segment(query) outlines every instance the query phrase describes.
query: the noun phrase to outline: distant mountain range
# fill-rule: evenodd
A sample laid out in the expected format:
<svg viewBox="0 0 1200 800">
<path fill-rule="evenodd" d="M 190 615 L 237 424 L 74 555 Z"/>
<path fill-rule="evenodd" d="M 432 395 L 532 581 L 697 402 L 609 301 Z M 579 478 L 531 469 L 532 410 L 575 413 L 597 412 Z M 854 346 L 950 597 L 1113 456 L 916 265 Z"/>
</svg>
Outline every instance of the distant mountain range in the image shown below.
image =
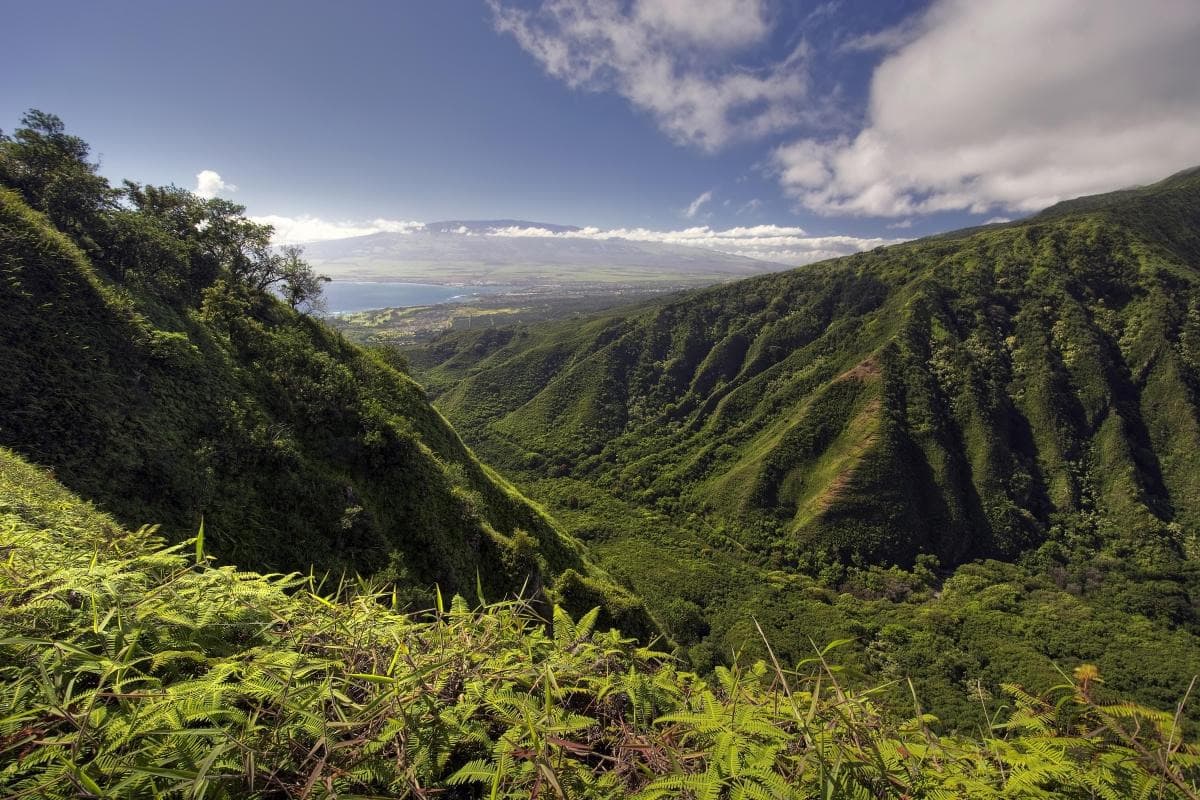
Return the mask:
<svg viewBox="0 0 1200 800">
<path fill-rule="evenodd" d="M 400 280 L 440 283 L 494 283 L 514 285 L 557 283 L 632 283 L 661 282 L 696 285 L 718 282 L 728 278 L 745 277 L 786 269 L 787 265 L 690 246 L 612 238 L 592 238 L 552 235 L 583 231 L 576 227 L 518 220 L 450 221 L 431 222 L 421 229 L 405 233 L 380 233 L 306 245 L 306 257 L 320 270 L 335 279 Z"/>
</svg>

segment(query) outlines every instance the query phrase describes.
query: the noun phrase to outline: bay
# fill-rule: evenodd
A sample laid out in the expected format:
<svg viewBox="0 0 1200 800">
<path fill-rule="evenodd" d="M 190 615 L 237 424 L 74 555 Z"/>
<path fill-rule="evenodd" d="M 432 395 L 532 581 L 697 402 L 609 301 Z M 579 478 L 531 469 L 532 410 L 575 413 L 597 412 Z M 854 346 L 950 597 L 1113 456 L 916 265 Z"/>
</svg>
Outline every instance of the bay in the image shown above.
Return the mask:
<svg viewBox="0 0 1200 800">
<path fill-rule="evenodd" d="M 479 294 L 478 288 L 427 284 L 394 282 L 346 281 L 334 280 L 324 285 L 323 292 L 327 305 L 327 312 L 334 315 L 376 309 L 438 304 Z"/>
</svg>

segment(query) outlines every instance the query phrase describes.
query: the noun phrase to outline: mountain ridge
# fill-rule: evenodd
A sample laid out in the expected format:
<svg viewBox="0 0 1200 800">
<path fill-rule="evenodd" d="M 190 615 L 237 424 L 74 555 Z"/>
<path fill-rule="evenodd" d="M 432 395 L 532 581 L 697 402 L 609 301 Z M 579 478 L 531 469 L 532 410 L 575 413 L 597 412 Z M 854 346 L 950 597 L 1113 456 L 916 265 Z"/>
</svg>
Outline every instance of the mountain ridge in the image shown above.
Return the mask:
<svg viewBox="0 0 1200 800">
<path fill-rule="evenodd" d="M 787 268 L 786 265 L 694 246 L 657 242 L 647 242 L 618 238 L 594 238 L 547 235 L 494 235 L 493 231 L 516 227 L 538 229 L 560 234 L 581 231 L 577 227 L 509 220 L 489 221 L 443 221 L 404 233 L 380 232 L 364 236 L 310 243 L 305 253 L 317 267 L 335 279 L 411 280 L 438 283 L 486 283 L 521 285 L 555 283 L 700 285 Z"/>
<path fill-rule="evenodd" d="M 567 441 L 587 442 L 596 438 L 577 425 L 587 417 L 569 413 L 550 398 L 559 390 L 581 402 L 580 386 L 586 382 L 580 369 L 600 370 L 608 376 L 595 396 L 597 404 L 616 403 L 605 424 L 611 429 L 588 428 L 602 437 L 632 431 L 639 421 L 630 412 L 633 398 L 648 404 L 651 409 L 642 419 L 681 424 L 681 439 L 703 432 L 707 438 L 730 428 L 727 419 L 745 420 L 739 403 L 757 404 L 759 398 L 746 394 L 744 386 L 785 382 L 819 366 L 821 377 L 813 384 L 813 379 L 803 378 L 800 385 L 824 385 L 828 388 L 817 395 L 782 393 L 775 402 L 788 405 L 787 397 L 808 396 L 811 402 L 837 404 L 843 401 L 825 395 L 830 392 L 847 395 L 850 405 L 838 412 L 848 414 L 863 403 L 873 410 L 899 410 L 902 399 L 884 403 L 879 392 L 900 391 L 911 398 L 923 392 L 919 385 L 901 386 L 898 370 L 920 369 L 929 383 L 923 402 L 935 401 L 948 410 L 952 401 L 970 405 L 974 402 L 948 374 L 939 378 L 930 371 L 935 348 L 943 348 L 942 357 L 960 360 L 946 365 L 946 369 L 976 371 L 979 382 L 989 380 L 981 363 L 965 350 L 967 334 L 983 319 L 992 317 L 1009 337 L 1035 336 L 1033 330 L 1026 331 L 1013 303 L 1028 303 L 1034 293 L 1065 299 L 1083 315 L 1077 318 L 1099 362 L 1092 368 L 1101 370 L 1101 379 L 1109 382 L 1107 388 L 1096 390 L 1119 403 L 1132 376 L 1122 377 L 1122 371 L 1132 368 L 1127 364 L 1113 373 L 1104 365 L 1121 356 L 1111 332 L 1090 323 L 1098 311 L 1110 312 L 1113 302 L 1127 306 L 1140 298 L 1141 306 L 1146 306 L 1146 295 L 1166 301 L 1167 286 L 1196 289 L 1196 269 L 1185 262 L 1193 248 L 1192 226 L 1197 217 L 1195 211 L 1174 223 L 1165 222 L 1167 212 L 1175 208 L 1177 189 L 1195 203 L 1200 178 L 1195 171 L 1171 178 L 1151 190 L 1134 190 L 1136 203 L 1129 211 L 1129 228 L 1100 221 L 1094 213 L 1108 213 L 1112 202 L 1127 202 L 1125 192 L 1107 204 L 1089 198 L 1086 207 L 1097 211 L 1071 217 L 1068 206 L 1047 216 L 1036 216 L 1023 223 L 1013 223 L 988 231 L 969 234 L 966 240 L 937 238 L 891 247 L 876 253 L 861 254 L 702 292 L 659 306 L 639 319 L 615 314 L 606 318 L 606 338 L 588 345 L 587 334 L 576 334 L 577 349 L 562 362 L 564 369 L 550 369 L 545 390 L 523 398 L 514 398 L 498 421 L 472 429 L 476 435 L 489 428 L 501 439 L 538 450 L 540 442 L 552 454 L 558 446 L 575 457 L 584 455 L 579 448 L 571 448 Z M 786 477 L 800 467 L 794 460 L 774 461 L 775 466 L 758 460 L 731 466 L 732 471 L 750 469 L 755 479 L 740 488 L 759 493 L 755 498 L 742 492 L 733 502 L 739 513 L 755 513 L 756 508 L 778 507 L 763 491 L 778 499 L 778 491 L 796 489 L 795 481 Z M 487 351 L 488 365 L 449 360 L 446 375 L 466 376 L 461 385 L 447 387 L 439 402 L 453 417 L 466 402 L 482 402 L 471 389 L 492 364 L 502 368 L 501 355 L 515 355 L 511 365 L 519 369 L 523 354 L 513 348 L 496 356 Z M 944 510 L 979 520 L 980 508 L 970 512 L 970 497 L 978 493 L 995 498 L 1003 493 L 1015 508 L 1065 508 L 1060 498 L 1022 496 L 994 487 L 987 489 L 976 480 L 974 486 L 951 490 L 952 478 L 947 473 L 936 491 L 958 493 L 958 511 Z M 1000 537 L 1014 536 L 1027 543 L 996 541 L 967 549 L 978 554 L 1019 552 L 1040 532 L 1018 522 L 1019 513 L 1006 527 L 993 520 L 987 527 L 1006 530 Z M 954 421 L 944 435 L 959 439 L 972 436 L 970 414 L 1001 414 L 988 424 L 1007 425 L 1002 419 L 1015 414 L 1026 421 L 1029 413 L 1052 413 L 1043 407 L 1020 410 L 1007 401 L 1004 408 L 986 410 L 976 404 L 976 410 Z M 1033 457 L 1029 442 L 1016 441 L 1022 434 L 1014 429 L 1006 432 L 1008 458 L 1018 457 L 1024 471 L 1040 470 L 1037 459 L 1048 459 L 1049 442 L 1043 442 L 1039 456 Z M 852 356 L 842 355 L 835 365 L 785 351 L 806 348 L 813 357 L 819 355 L 822 343 L 828 347 L 836 337 L 851 337 L 861 343 Z M 757 447 L 768 447 L 777 457 L 792 444 L 780 438 L 785 432 L 770 433 L 767 429 L 777 417 L 757 415 Z M 1011 377 L 1015 361 L 1035 356 L 1008 352 L 1012 345 L 989 333 L 989 353 L 979 356 L 1000 359 L 997 363 Z M 1007 265 L 1014 275 L 999 275 L 986 263 L 999 257 L 1037 259 L 1039 247 L 1044 250 L 1045 266 L 1039 270 L 1015 263 Z M 928 461 L 937 449 L 946 458 L 954 446 L 925 436 L 917 463 Z M 1162 487 L 1154 488 L 1153 469 L 1142 464 L 1139 478 L 1145 491 L 1161 494 Z M 719 304 L 717 299 L 752 315 L 756 321 L 745 325 Z M 462 341 L 479 338 L 485 334 L 451 334 L 442 346 L 435 342 L 428 352 L 435 353 L 460 337 Z M 1062 219 L 1064 214 L 1073 221 L 1069 230 L 1044 230 L 1046 220 Z M 1072 370 L 1057 353 L 1061 371 L 1044 379 L 1072 381 Z M 998 468 L 981 455 L 969 473 L 976 475 Z M 1171 225 L 1171 236 L 1143 241 L 1144 231 L 1160 231 Z M 969 270 L 979 270 L 976 281 L 990 284 L 983 290 L 966 285 Z M 1098 407 L 1084 413 L 1086 428 L 1099 423 L 1096 418 L 1104 410 Z M 558 431 L 556 440 L 543 433 L 521 441 L 522 430 Z M 1091 259 L 1090 268 L 1074 267 L 1075 274 L 1070 274 L 1072 258 Z M 789 427 L 792 438 L 827 435 Z M 959 561 L 949 544 L 936 548 L 940 556 Z M 849 317 L 869 326 L 855 332 L 843 326 Z M 1031 320 L 1027 321 L 1039 330 L 1036 336 L 1052 336 L 1046 325 Z M 830 504 L 824 513 L 837 506 L 837 490 L 820 501 Z M 1190 521 L 1200 509 L 1192 510 L 1190 503 L 1178 512 Z M 1154 517 L 1162 510 L 1148 499 L 1143 507 Z M 849 472 L 837 471 L 840 483 L 853 482 Z M 1028 286 L 1007 288 L 1002 284 L 1022 279 Z M 1070 316 L 1053 321 L 1061 329 L 1074 320 Z M 904 432 L 908 445 L 897 440 L 895 447 L 910 447 L 916 441 Z M 993 385 L 990 397 L 1002 397 L 1007 391 Z M 700 329 L 714 324 L 724 333 L 710 334 Z M 892 375 L 890 387 L 879 383 L 878 375 Z M 464 412 L 462 418 L 475 427 L 478 417 Z M 677 462 L 668 468 L 686 473 L 686 463 Z M 431 373 L 435 389 L 442 390 L 437 371 Z M 1039 358 L 1055 356 L 1053 344 L 1050 351 L 1039 350 Z M 845 430 L 846 417 L 838 416 L 837 431 Z M 889 423 L 878 434 L 886 439 L 892 429 Z M 705 486 L 719 494 L 723 491 L 719 483 Z M 826 284 L 820 293 L 809 290 L 816 283 Z M 926 343 L 908 337 L 916 335 L 919 328 Z M 1073 379 L 1078 382 L 1085 377 L 1078 368 Z M 1157 313 L 1153 304 L 1143 309 L 1150 315 Z M 902 561 L 910 561 L 918 550 L 911 550 Z M 1172 313 L 1187 316 L 1186 305 Z M 1093 405 L 1101 400 L 1082 398 L 1081 402 Z M 909 503 L 897 504 L 910 508 L 917 499 L 915 494 Z M 965 263 L 952 266 L 949 262 L 957 257 Z M 705 452 L 712 452 L 716 445 L 702 445 Z M 692 312 L 703 305 L 708 308 L 703 314 Z M 436 354 L 422 363 L 438 363 Z M 862 459 L 854 460 L 858 469 L 866 466 Z M 624 384 L 634 384 L 631 392 L 621 389 Z M 960 257 L 952 248 L 969 250 Z M 1167 254 L 1153 252 L 1154 248 L 1167 249 Z M 1151 211 L 1165 209 L 1162 215 L 1154 216 Z M 1094 309 L 1087 304 L 1094 301 L 1102 304 Z M 1068 480 L 1062 472 L 1053 480 Z M 1185 395 L 1192 401 L 1190 384 Z M 791 499 L 803 505 L 799 495 Z M 810 412 L 799 407 L 802 417 Z M 1137 369 L 1143 370 L 1153 365 L 1144 364 Z M 463 366 L 475 373 L 467 376 Z"/>
<path fill-rule="evenodd" d="M 359 349 L 313 317 L 300 314 L 263 289 L 276 263 L 244 243 L 268 237 L 225 201 L 206 201 L 172 188 L 127 186 L 128 208 L 111 202 L 116 193 L 77 154 L 62 154 L 56 174 L 76 173 L 47 192 L 35 181 L 4 189 L 7 176 L 39 175 L 24 167 L 24 141 L 0 140 L 0 337 L 0 442 L 54 472 L 60 481 L 129 525 L 155 521 L 176 542 L 204 530 L 209 549 L 229 562 L 264 570 L 369 576 L 394 583 L 405 601 L 426 607 L 440 589 L 502 598 L 523 591 L 574 607 L 598 605 L 638 636 L 654 629 L 638 602 L 596 567 L 582 547 L 498 474 L 479 462 L 389 351 Z M 47 201 L 71 200 L 65 208 Z"/>
<path fill-rule="evenodd" d="M 569 321 L 450 333 L 407 351 L 419 378 L 473 448 L 502 468 L 638 591 L 700 666 L 756 645 L 755 618 L 781 658 L 804 658 L 808 642 L 835 636 L 856 640 L 863 670 L 898 670 L 938 699 L 939 714 L 971 716 L 961 676 L 1052 669 L 1045 660 L 1082 652 L 1113 661 L 1113 682 L 1138 692 L 1124 644 L 1110 652 L 1088 638 L 1114 626 L 1161 625 L 1183 665 L 1200 628 L 1200 262 L 1192 256 L 1200 218 L 1200 175 L 1187 173 L 1141 192 L 1123 204 L 928 238 Z M 1108 617 L 1070 646 L 1044 645 L 1056 635 L 1040 624 L 1078 602 Z M 999 586 L 1024 587 L 995 607 Z"/>
</svg>

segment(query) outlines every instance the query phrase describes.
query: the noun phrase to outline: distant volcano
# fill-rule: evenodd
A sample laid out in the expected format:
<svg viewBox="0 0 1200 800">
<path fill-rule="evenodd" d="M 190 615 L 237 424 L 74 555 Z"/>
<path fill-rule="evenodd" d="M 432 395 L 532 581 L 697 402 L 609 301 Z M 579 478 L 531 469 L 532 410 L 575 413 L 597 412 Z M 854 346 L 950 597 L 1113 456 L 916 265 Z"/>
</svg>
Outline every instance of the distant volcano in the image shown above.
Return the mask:
<svg viewBox="0 0 1200 800">
<path fill-rule="evenodd" d="M 785 269 L 787 265 L 692 246 L 589 235 L 590 229 L 521 220 L 451 220 L 428 223 L 422 228 L 406 233 L 383 232 L 364 236 L 313 243 L 306 247 L 307 258 L 323 272 L 337 279 L 397 280 L 460 283 L 538 284 L 545 283 L 627 283 L 668 282 L 700 285 Z"/>
</svg>

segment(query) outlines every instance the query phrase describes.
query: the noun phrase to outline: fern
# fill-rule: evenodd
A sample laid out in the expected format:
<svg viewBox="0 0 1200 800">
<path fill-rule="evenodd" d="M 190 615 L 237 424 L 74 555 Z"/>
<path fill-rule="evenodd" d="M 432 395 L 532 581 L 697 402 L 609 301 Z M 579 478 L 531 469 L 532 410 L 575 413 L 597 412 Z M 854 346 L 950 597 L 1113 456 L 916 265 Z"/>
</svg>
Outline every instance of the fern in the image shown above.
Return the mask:
<svg viewBox="0 0 1200 800">
<path fill-rule="evenodd" d="M 68 507 L 37 513 L 0 503 L 0 695 L 0 782 L 9 796 L 34 798 L 111 797 L 431 796 L 439 792 L 481 792 L 486 797 L 653 798 L 788 800 L 795 798 L 1196 798 L 1200 748 L 1182 738 L 1172 715 L 1123 702 L 1098 703 L 1091 697 L 1092 673 L 1039 696 L 1012 685 L 1013 711 L 986 737 L 933 736 L 927 715 L 891 724 L 866 693 L 830 692 L 824 656 L 790 673 L 759 662 L 717 670 L 710 680 L 679 670 L 669 658 L 611 632 L 598 632 L 596 610 L 577 620 L 554 608 L 552 632 L 526 604 L 501 603 L 472 610 L 460 597 L 430 616 L 402 616 L 367 584 L 346 584 L 336 598 L 320 595 L 300 576 L 256 575 L 196 560 L 194 548 L 161 546 L 152 529 L 123 532 L 101 515 Z"/>
</svg>

